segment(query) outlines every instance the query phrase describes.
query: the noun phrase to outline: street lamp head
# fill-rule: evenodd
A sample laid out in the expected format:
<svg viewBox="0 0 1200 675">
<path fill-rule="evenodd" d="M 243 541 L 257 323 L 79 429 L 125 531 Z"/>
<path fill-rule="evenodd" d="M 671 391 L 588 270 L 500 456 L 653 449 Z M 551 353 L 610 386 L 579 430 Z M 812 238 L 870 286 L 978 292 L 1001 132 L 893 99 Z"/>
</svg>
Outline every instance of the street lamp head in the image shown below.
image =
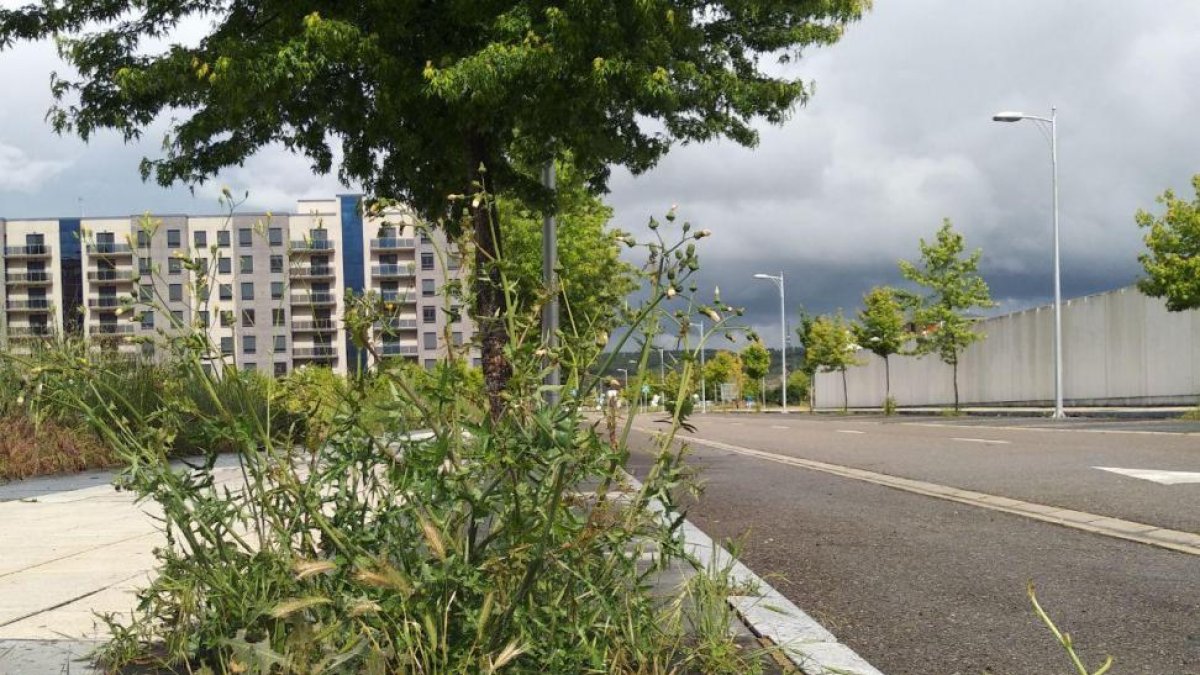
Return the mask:
<svg viewBox="0 0 1200 675">
<path fill-rule="evenodd" d="M 1008 111 L 1005 111 L 994 114 L 992 120 L 998 122 L 1017 122 L 1025 119 L 1026 115 L 1022 112 Z"/>
<path fill-rule="evenodd" d="M 771 279 L 774 278 L 770 275 L 759 273 L 753 275 L 753 278 L 758 279 Z"/>
</svg>

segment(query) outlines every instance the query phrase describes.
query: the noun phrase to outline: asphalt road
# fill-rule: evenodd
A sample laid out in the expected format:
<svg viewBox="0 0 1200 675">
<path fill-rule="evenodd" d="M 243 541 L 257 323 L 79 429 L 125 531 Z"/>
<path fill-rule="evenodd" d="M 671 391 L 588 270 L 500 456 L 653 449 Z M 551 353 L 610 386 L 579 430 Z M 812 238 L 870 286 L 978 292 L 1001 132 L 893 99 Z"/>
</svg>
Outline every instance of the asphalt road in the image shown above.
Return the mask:
<svg viewBox="0 0 1200 675">
<path fill-rule="evenodd" d="M 885 673 L 932 675 L 971 674 L 1038 675 L 1073 672 L 1057 644 L 1033 614 L 1025 594 L 1026 581 L 1035 580 L 1042 604 L 1073 637 L 1093 669 L 1110 653 L 1117 661 L 1111 674 L 1200 675 L 1200 556 L 1185 554 L 801 468 L 696 445 L 692 457 L 706 489 L 699 501 L 690 506 L 689 517 L 714 538 L 741 539 L 743 560 Z M 1200 431 L 1200 427 L 1174 424 L 1080 422 L 1043 429 L 1044 422 L 1013 420 L 898 420 L 794 416 L 714 415 L 695 419 L 698 437 L 751 448 L 1188 531 L 1200 533 L 1200 484 L 1165 485 L 1098 470 L 1094 466 L 1200 472 L 1200 436 L 1178 432 Z M 636 451 L 629 468 L 637 475 L 646 466 L 649 454 Z"/>
</svg>

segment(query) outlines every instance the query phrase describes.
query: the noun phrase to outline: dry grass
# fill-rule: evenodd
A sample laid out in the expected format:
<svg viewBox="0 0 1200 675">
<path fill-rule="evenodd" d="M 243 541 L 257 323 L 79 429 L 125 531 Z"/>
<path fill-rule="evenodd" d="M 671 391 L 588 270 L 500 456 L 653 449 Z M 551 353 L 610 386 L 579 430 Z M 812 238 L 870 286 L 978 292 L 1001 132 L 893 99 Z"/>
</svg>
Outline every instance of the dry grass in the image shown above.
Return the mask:
<svg viewBox="0 0 1200 675">
<path fill-rule="evenodd" d="M 114 454 L 89 431 L 76 429 L 51 420 L 46 420 L 36 425 L 23 413 L 0 416 L 0 481 L 19 479 L 112 466 L 117 462 Z"/>
</svg>

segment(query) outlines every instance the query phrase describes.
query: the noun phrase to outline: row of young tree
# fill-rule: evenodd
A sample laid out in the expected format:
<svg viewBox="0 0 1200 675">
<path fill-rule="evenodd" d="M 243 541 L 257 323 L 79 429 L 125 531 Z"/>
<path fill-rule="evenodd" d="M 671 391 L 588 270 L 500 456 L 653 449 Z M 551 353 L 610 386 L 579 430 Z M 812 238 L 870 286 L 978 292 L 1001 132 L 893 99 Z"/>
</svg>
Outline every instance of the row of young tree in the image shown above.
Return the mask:
<svg viewBox="0 0 1200 675">
<path fill-rule="evenodd" d="M 804 348 L 804 370 L 812 375 L 818 372 L 841 372 L 844 404 L 848 399 L 846 370 L 863 363 L 857 354 L 864 349 L 882 358 L 885 366 L 885 409 L 893 409 L 895 402 L 891 395 L 890 357 L 897 354 L 924 356 L 934 355 L 952 368 L 955 410 L 959 408 L 958 368 L 961 355 L 966 348 L 985 337 L 975 326 L 980 317 L 974 311 L 995 306 L 986 283 L 977 270 L 982 251 L 966 252 L 964 237 L 946 219 L 933 241 L 921 240 L 919 262 L 899 261 L 902 276 L 917 287 L 918 291 L 881 286 L 873 288 L 864 296 L 863 305 L 855 320 L 847 320 L 841 312 L 819 316 L 803 314 L 797 333 Z"/>
</svg>

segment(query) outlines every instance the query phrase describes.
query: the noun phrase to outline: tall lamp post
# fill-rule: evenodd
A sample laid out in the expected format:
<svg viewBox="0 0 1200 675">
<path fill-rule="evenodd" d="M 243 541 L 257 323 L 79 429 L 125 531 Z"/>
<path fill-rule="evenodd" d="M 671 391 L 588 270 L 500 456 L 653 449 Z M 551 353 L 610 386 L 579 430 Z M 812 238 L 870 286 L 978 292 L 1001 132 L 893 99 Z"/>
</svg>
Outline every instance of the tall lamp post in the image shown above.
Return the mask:
<svg viewBox="0 0 1200 675">
<path fill-rule="evenodd" d="M 706 414 L 707 410 L 706 384 L 704 374 L 705 366 L 704 323 L 701 319 L 698 326 L 700 334 L 700 361 L 701 407 L 701 412 Z"/>
<path fill-rule="evenodd" d="M 785 303 L 785 284 L 782 270 L 779 275 L 755 274 L 753 278 L 772 281 L 778 288 L 780 297 L 781 339 L 781 391 L 782 413 L 787 413 L 787 327 Z"/>
<path fill-rule="evenodd" d="M 624 388 L 628 388 L 628 370 L 624 368 L 618 368 L 617 371 L 622 373 L 624 377 Z"/>
<path fill-rule="evenodd" d="M 1011 111 L 999 112 L 993 116 L 993 121 L 1010 123 L 1028 120 L 1048 126 L 1050 131 L 1052 172 L 1053 210 L 1054 301 L 1055 397 L 1055 407 L 1053 418 L 1060 419 L 1066 417 L 1063 402 L 1063 386 L 1061 295 L 1060 242 L 1058 179 L 1056 108 L 1052 107 L 1050 117 L 1044 117 Z"/>
</svg>

